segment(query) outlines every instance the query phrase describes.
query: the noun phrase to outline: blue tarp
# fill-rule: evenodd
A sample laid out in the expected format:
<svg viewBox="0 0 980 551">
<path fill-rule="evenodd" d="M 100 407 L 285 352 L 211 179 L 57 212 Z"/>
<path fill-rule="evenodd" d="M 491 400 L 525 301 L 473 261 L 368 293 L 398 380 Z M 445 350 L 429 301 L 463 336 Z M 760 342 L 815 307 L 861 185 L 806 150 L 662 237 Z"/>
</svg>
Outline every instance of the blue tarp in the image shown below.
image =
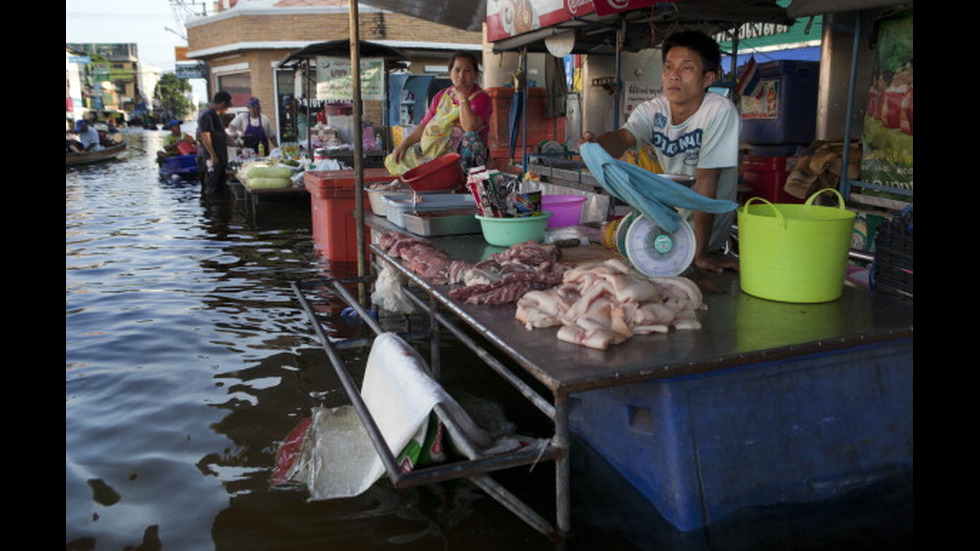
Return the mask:
<svg viewBox="0 0 980 551">
<path fill-rule="evenodd" d="M 795 48 L 791 49 L 759 52 L 750 52 L 740 53 L 737 57 L 737 67 L 741 68 L 753 55 L 758 64 L 774 61 L 790 60 L 801 61 L 819 61 L 821 53 L 821 46 L 812 46 L 814 47 Z M 727 72 L 731 66 L 731 56 L 723 56 L 721 66 Z"/>
</svg>

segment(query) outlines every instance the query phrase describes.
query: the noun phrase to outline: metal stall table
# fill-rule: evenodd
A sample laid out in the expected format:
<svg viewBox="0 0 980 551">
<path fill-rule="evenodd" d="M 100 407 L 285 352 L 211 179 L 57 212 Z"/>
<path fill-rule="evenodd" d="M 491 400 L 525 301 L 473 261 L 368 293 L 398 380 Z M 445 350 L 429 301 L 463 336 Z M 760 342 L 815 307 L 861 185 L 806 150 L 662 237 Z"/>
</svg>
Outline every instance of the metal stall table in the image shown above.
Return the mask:
<svg viewBox="0 0 980 551">
<path fill-rule="evenodd" d="M 911 468 L 912 302 L 870 294 L 866 289 L 846 288 L 840 300 L 819 304 L 788 304 L 759 299 L 740 292 L 737 273 L 711 275 L 701 329 L 635 337 L 607 350 L 594 350 L 557 340 L 555 328 L 528 330 L 514 319 L 515 305 L 492 306 L 463 304 L 449 297 L 450 286 L 433 285 L 372 244 L 375 259 L 405 275 L 414 302 L 429 307 L 433 322 L 448 328 L 476 351 L 485 345 L 502 353 L 510 360 L 506 366 L 484 350 L 478 355 L 555 423 L 548 456 L 556 461 L 556 530 L 559 536 L 570 533 L 570 436 L 573 431 L 601 451 L 626 444 L 633 448 L 613 451 L 607 458 L 658 507 L 665 519 L 684 531 L 703 527 L 742 507 L 786 500 L 820 498 L 819 491 L 795 492 L 796 485 L 820 480 L 819 488 L 839 490 L 855 481 L 857 470 L 872 476 L 894 468 Z M 812 457 L 776 476 L 740 443 L 721 442 L 718 433 L 738 433 L 738 438 L 768 442 L 762 453 L 815 454 L 810 446 L 791 450 L 785 433 L 768 426 L 764 435 L 738 432 L 754 412 L 744 410 L 758 407 L 774 416 L 772 425 L 785 416 L 786 431 L 816 423 L 826 434 L 813 439 L 815 447 L 853 447 L 851 452 L 829 451 L 826 457 Z M 488 246 L 479 235 L 431 239 L 454 258 L 473 263 L 500 249 Z M 884 423 L 863 423 L 860 402 L 851 391 L 866 395 L 865 408 Z M 552 394 L 546 398 L 522 382 L 520 374 L 529 375 Z M 456 325 L 457 321 L 472 329 L 487 342 L 476 343 Z M 747 489 L 756 476 L 763 485 L 770 478 L 780 487 Z M 620 412 L 631 423 L 621 432 L 611 426 Z M 847 418 L 844 429 L 833 425 L 834 413 Z M 640 463 L 631 465 L 614 454 L 634 455 Z M 649 440 L 631 440 L 623 435 L 632 431 Z M 609 415 L 609 400 L 624 408 Z M 732 469 L 738 471 L 739 481 L 732 482 Z M 797 413 L 799 402 L 806 402 L 805 410 Z"/>
</svg>

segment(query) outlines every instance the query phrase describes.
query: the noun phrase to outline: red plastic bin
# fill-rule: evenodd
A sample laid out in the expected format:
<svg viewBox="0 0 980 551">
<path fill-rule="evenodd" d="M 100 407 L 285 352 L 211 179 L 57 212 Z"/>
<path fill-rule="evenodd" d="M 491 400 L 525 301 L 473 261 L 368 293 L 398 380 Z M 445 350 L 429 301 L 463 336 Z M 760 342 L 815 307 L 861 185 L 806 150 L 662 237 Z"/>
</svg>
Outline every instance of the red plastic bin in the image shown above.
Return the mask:
<svg viewBox="0 0 980 551">
<path fill-rule="evenodd" d="M 752 189 L 742 197 L 746 200 L 752 197 L 760 197 L 774 203 L 803 203 L 803 200 L 789 194 L 784 190 L 785 184 L 788 177 L 787 164 L 789 157 L 772 157 L 750 156 L 743 159 L 742 174 L 744 183 Z"/>
<path fill-rule="evenodd" d="M 355 174 L 353 170 L 336 170 L 334 171 L 309 171 L 304 174 L 304 185 L 310 194 L 313 236 L 316 250 L 334 262 L 353 262 L 357 260 L 356 234 L 357 230 L 355 211 Z M 362 183 L 366 189 L 372 183 L 389 182 L 395 178 L 383 169 L 364 169 Z M 365 231 L 365 242 L 370 243 L 370 232 Z M 368 198 L 365 192 L 364 203 L 368 205 Z"/>
</svg>

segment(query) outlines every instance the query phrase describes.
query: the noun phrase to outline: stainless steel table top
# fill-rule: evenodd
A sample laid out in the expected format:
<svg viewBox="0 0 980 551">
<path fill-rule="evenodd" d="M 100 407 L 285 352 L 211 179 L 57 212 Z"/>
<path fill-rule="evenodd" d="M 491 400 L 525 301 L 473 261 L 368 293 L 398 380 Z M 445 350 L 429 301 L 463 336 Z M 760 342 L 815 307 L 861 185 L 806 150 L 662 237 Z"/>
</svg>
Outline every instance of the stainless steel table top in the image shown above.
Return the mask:
<svg viewBox="0 0 980 551">
<path fill-rule="evenodd" d="M 753 297 L 741 291 L 737 272 L 706 275 L 714 292 L 704 294 L 708 309 L 698 313 L 702 329 L 633 337 L 623 343 L 601 351 L 561 341 L 556 338 L 557 328 L 527 330 L 515 319 L 516 305 L 495 306 L 462 304 L 449 297 L 450 286 L 435 285 L 405 270 L 397 260 L 386 258 L 390 262 L 465 323 L 476 330 L 557 395 L 624 384 L 629 382 L 709 373 L 716 370 L 912 337 L 913 301 L 874 294 L 866 289 L 846 286 L 839 300 L 817 304 L 782 303 Z M 454 258 L 474 262 L 502 249 L 486 245 L 481 236 L 471 236 L 431 239 L 433 244 L 448 251 Z"/>
</svg>

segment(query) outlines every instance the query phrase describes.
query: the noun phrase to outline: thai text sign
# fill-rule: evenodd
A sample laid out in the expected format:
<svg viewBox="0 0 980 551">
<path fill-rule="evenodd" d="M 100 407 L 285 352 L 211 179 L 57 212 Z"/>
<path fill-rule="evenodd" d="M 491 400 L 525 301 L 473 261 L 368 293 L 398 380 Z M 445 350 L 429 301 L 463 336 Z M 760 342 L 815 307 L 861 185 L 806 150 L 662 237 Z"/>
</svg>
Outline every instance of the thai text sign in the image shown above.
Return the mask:
<svg viewBox="0 0 980 551">
<path fill-rule="evenodd" d="M 349 101 L 353 98 L 352 83 L 352 68 L 350 59 L 341 57 L 317 56 L 316 61 L 317 74 L 316 99 L 328 101 Z M 384 100 L 384 64 L 382 58 L 365 58 L 360 61 L 361 83 L 361 99 L 366 100 Z"/>
</svg>

